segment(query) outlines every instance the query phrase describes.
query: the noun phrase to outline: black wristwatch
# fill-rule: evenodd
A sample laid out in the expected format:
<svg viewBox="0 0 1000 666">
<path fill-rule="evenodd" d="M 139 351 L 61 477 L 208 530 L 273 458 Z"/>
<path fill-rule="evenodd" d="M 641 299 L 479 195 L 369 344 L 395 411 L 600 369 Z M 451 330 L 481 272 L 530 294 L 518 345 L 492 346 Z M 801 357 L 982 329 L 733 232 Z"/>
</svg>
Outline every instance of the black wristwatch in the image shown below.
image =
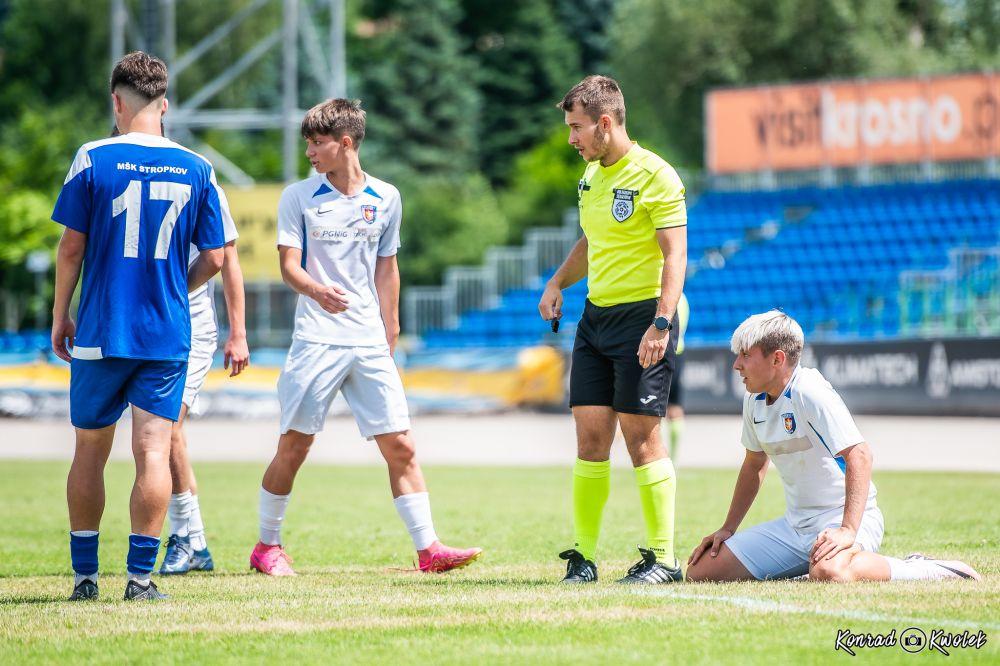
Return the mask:
<svg viewBox="0 0 1000 666">
<path fill-rule="evenodd" d="M 672 325 L 669 319 L 663 316 L 656 316 L 653 321 L 653 325 L 660 331 L 668 331 L 672 330 Z"/>
</svg>

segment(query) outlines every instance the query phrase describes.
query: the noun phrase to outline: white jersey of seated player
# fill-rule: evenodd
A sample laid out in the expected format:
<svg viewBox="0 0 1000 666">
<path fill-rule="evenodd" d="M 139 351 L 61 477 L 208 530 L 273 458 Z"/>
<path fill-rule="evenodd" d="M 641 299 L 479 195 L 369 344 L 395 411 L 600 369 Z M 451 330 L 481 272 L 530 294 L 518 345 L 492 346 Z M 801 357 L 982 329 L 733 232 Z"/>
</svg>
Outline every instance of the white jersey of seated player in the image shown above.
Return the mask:
<svg viewBox="0 0 1000 666">
<path fill-rule="evenodd" d="M 767 453 L 781 476 L 786 500 L 786 517 L 793 528 L 804 533 L 813 533 L 823 528 L 831 513 L 843 511 L 846 496 L 845 463 L 838 455 L 846 448 L 861 443 L 864 439 L 840 396 L 818 370 L 799 366 L 776 401 L 768 406 L 765 394 L 747 394 L 744 399 L 742 443 L 748 450 Z M 876 508 L 876 489 L 871 483 L 865 509 Z"/>
</svg>

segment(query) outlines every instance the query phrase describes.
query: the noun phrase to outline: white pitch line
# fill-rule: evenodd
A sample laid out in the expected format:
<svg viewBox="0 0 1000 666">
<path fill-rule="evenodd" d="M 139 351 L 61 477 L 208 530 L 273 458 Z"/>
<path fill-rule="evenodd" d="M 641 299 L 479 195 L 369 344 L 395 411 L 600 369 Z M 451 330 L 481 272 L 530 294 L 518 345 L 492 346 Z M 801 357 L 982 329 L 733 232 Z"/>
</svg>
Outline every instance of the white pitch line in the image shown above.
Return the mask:
<svg viewBox="0 0 1000 666">
<path fill-rule="evenodd" d="M 898 616 L 862 611 L 841 610 L 837 611 L 814 607 L 807 607 L 781 602 L 745 597 L 722 595 L 705 595 L 654 589 L 652 590 L 635 590 L 640 594 L 698 601 L 715 601 L 745 608 L 757 612 L 773 612 L 795 614 L 810 614 L 838 618 L 891 623 L 902 625 L 933 628 L 948 626 L 973 631 L 981 629 L 995 631 L 1000 631 L 1000 624 L 979 622 L 975 620 L 962 620 L 927 618 L 907 616 Z"/>
</svg>

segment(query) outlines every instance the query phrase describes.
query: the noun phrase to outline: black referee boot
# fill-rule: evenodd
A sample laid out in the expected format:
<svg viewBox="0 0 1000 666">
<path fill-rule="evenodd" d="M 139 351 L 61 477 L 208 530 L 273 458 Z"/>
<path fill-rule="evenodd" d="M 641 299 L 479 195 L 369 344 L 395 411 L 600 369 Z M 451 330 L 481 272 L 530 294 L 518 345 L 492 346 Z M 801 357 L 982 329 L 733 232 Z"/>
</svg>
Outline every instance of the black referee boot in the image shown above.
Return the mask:
<svg viewBox="0 0 1000 666">
<path fill-rule="evenodd" d="M 566 574 L 561 582 L 572 584 L 596 582 L 598 577 L 596 566 L 592 561 L 588 560 L 580 553 L 574 549 L 570 549 L 559 554 L 560 559 L 568 560 Z"/>
<path fill-rule="evenodd" d="M 618 581 L 619 583 L 632 584 L 662 584 L 683 581 L 683 574 L 681 568 L 675 559 L 674 568 L 667 567 L 657 561 L 655 553 L 650 549 L 639 547 L 638 549 L 643 559 L 631 567 L 626 576 Z"/>
</svg>

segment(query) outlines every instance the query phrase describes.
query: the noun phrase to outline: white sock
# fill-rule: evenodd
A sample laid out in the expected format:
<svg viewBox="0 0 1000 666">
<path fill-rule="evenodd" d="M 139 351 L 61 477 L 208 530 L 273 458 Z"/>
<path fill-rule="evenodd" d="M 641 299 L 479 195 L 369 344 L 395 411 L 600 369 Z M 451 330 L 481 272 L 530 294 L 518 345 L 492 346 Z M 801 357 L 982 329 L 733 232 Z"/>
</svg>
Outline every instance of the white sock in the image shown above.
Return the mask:
<svg viewBox="0 0 1000 666">
<path fill-rule="evenodd" d="M 192 495 L 189 490 L 179 494 L 172 494 L 168 509 L 168 515 L 171 527 L 171 534 L 184 537 L 189 535 L 189 524 L 190 520 Z"/>
<path fill-rule="evenodd" d="M 274 495 L 262 487 L 260 491 L 259 506 L 260 541 L 267 545 L 277 545 L 281 543 L 280 531 L 286 509 L 291 495 Z"/>
<path fill-rule="evenodd" d="M 408 530 L 417 550 L 424 550 L 437 540 L 437 536 L 434 530 L 428 492 L 418 492 L 399 496 L 393 501 L 399 515 Z"/>
<path fill-rule="evenodd" d="M 945 569 L 935 564 L 933 560 L 915 559 L 906 561 L 890 557 L 885 557 L 890 567 L 890 580 L 897 581 L 928 580 L 942 579 L 951 577 Z"/>
<path fill-rule="evenodd" d="M 128 581 L 134 581 L 144 587 L 148 586 L 150 582 L 150 574 L 148 573 L 138 574 L 128 573 Z"/>
<path fill-rule="evenodd" d="M 188 528 L 191 545 L 194 551 L 199 551 L 206 549 L 207 545 L 204 534 L 204 526 L 200 511 L 198 496 L 193 494 L 190 503 L 191 508 Z"/>
<path fill-rule="evenodd" d="M 75 574 L 74 587 L 78 586 L 81 582 L 88 579 L 96 585 L 98 581 L 98 573 L 95 573 L 88 575 Z"/>
</svg>

